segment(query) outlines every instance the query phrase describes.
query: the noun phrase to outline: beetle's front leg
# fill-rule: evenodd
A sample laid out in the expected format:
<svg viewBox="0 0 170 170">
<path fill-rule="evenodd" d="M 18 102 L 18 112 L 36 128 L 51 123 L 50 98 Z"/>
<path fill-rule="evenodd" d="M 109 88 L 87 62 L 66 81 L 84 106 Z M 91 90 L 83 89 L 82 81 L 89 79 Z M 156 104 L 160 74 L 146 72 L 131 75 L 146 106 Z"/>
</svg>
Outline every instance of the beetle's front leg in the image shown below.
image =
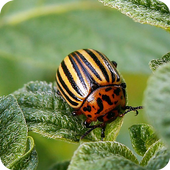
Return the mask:
<svg viewBox="0 0 170 170">
<path fill-rule="evenodd" d="M 90 123 L 93 122 L 89 119 L 85 119 L 87 120 L 84 122 L 84 126 L 85 124 L 86 128 L 90 128 L 86 133 L 81 136 L 81 140 L 82 139 L 87 135 L 93 130 L 99 127 L 102 128 L 101 137 L 101 139 L 102 141 L 105 136 L 105 130 L 106 124 L 104 122 L 100 124 L 95 125 L 91 125 L 90 127 Z"/>
<path fill-rule="evenodd" d="M 139 109 L 143 109 L 143 106 L 131 107 L 133 106 L 126 106 L 126 109 L 129 109 L 127 110 L 122 114 L 119 115 L 119 117 L 122 117 L 126 114 L 131 111 L 135 111 L 136 113 L 136 115 L 138 115 L 138 111 Z"/>
</svg>

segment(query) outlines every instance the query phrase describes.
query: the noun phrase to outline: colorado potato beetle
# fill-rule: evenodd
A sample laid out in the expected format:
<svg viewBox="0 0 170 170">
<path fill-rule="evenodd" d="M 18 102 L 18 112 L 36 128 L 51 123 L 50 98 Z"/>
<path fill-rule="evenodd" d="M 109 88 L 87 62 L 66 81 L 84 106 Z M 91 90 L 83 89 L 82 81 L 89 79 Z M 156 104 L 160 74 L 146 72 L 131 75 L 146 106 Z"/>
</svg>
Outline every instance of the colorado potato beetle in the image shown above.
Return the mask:
<svg viewBox="0 0 170 170">
<path fill-rule="evenodd" d="M 102 140 L 105 136 L 104 132 L 107 123 L 114 121 L 117 117 L 122 116 L 131 111 L 136 111 L 136 115 L 138 113 L 137 109 L 142 109 L 142 106 L 135 107 L 127 106 L 126 85 L 123 79 L 117 70 L 117 63 L 114 61 L 111 62 L 105 55 L 98 51 L 91 49 L 82 49 L 73 52 L 66 56 L 57 69 L 56 78 L 57 87 L 58 91 L 66 101 L 74 110 L 73 115 L 78 115 L 83 114 L 87 117 L 84 124 L 87 128 L 90 128 L 85 134 L 81 136 L 81 140 L 83 138 L 94 129 L 98 127 L 102 128 L 101 136 Z M 97 120 L 103 123 L 95 125 L 90 125 L 90 123 Z"/>
</svg>

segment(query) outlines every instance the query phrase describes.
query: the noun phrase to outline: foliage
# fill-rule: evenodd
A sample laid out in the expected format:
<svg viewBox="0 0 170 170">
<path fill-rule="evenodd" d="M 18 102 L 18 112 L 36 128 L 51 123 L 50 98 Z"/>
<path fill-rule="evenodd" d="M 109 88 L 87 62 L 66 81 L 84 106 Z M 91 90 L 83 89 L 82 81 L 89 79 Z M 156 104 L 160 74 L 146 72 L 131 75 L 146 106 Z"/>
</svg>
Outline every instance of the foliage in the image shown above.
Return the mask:
<svg viewBox="0 0 170 170">
<path fill-rule="evenodd" d="M 168 147 L 170 147 L 170 138 L 169 134 L 170 122 L 169 106 L 170 96 L 169 75 L 170 77 L 170 63 L 168 62 L 169 63 L 161 64 L 156 70 L 152 76 L 150 78 L 148 82 L 148 86 L 145 93 L 145 97 L 144 104 L 146 109 L 146 113 L 150 121 L 159 134 L 167 144 Z"/>
<path fill-rule="evenodd" d="M 164 55 L 161 59 L 154 59 L 150 61 L 150 68 L 154 71 L 155 70 L 160 66 L 165 63 L 168 63 L 170 60 L 170 54 L 168 51 L 168 53 Z"/>
<path fill-rule="evenodd" d="M 63 101 L 61 105 L 61 98 L 59 97 L 55 98 L 52 84 L 48 84 L 44 82 L 31 82 L 24 87 L 24 88 L 17 91 L 12 94 L 5 97 L 1 97 L 0 103 L 1 113 L 1 135 L 1 157 L 7 167 L 14 169 L 28 169 L 26 168 L 36 169 L 37 163 L 37 155 L 34 146 L 33 138 L 28 137 L 28 142 L 26 142 L 27 136 L 27 126 L 30 131 L 34 131 L 50 138 L 62 138 L 69 141 L 71 140 L 75 142 L 77 140 L 76 135 L 82 133 L 83 131 L 81 124 L 76 118 L 71 117 L 69 106 Z M 143 160 L 139 163 L 132 151 L 122 144 L 113 141 L 116 137 L 117 134 L 111 134 L 114 136 L 108 141 L 103 141 L 82 143 L 75 153 L 68 168 L 69 169 L 99 169 L 104 166 L 107 169 L 112 169 L 120 167 L 126 169 L 130 168 L 133 169 L 145 169 L 141 166 L 149 167 L 152 169 L 159 169 L 165 166 L 169 160 L 170 154 L 161 141 L 154 135 L 155 133 L 150 125 L 142 124 L 134 125 L 129 129 L 131 135 L 132 145 L 136 151 L 138 153 L 143 156 Z M 120 128 L 118 123 L 115 130 Z M 68 111 L 68 114 L 63 112 L 63 110 Z M 16 151 L 16 146 L 20 147 Z M 4 147 L 8 148 L 8 153 Z M 64 162 L 63 166 L 67 167 Z M 17 134 L 19 138 L 15 138 Z M 23 139 L 23 143 L 19 141 Z M 5 132 L 4 127 L 7 129 Z M 162 159 L 160 162 L 160 156 Z M 99 162 L 96 164 L 93 162 Z"/>
<path fill-rule="evenodd" d="M 0 157 L 6 167 L 14 170 L 37 169 L 38 163 L 38 157 L 33 138 L 27 133 L 31 131 L 52 139 L 58 139 L 69 142 L 76 143 L 80 142 L 80 145 L 73 155 L 71 161 L 58 162 L 49 169 L 52 170 L 58 169 L 62 170 L 91 169 L 95 170 L 105 169 L 128 170 L 161 169 L 166 165 L 170 157 L 169 149 L 170 147 L 170 118 L 169 113 L 170 89 L 169 75 L 170 77 L 169 48 L 170 14 L 166 5 L 159 1 L 155 0 L 98 0 L 106 5 L 117 9 L 137 22 L 148 24 L 162 28 L 169 32 L 165 32 L 160 29 L 155 31 L 154 27 L 146 26 L 144 35 L 144 27 L 137 25 L 130 19 L 122 15 L 117 11 L 105 7 L 100 3 L 95 0 L 45 0 L 41 1 L 37 0 L 15 0 L 5 5 L 0 16 L 0 62 L 1 89 L 5 91 L 8 85 L 11 89 L 11 94 L 0 97 Z M 155 56 L 155 59 L 150 62 L 150 66 L 153 72 L 149 79 L 144 98 L 144 108 L 149 121 L 153 126 L 141 123 L 131 126 L 129 130 L 132 146 L 136 153 L 142 157 L 141 162 L 127 146 L 115 141 L 123 122 L 123 118 L 119 118 L 107 125 L 105 137 L 104 141 L 100 141 L 100 129 L 96 129 L 89 134 L 83 140 L 79 141 L 81 135 L 85 133 L 87 129 L 82 125 L 84 117 L 74 117 L 71 115 L 72 109 L 68 105 L 56 92 L 56 86 L 53 82 L 53 78 L 48 79 L 43 75 L 47 76 L 51 74 L 54 78 L 54 71 L 64 56 L 73 51 L 80 48 L 89 48 L 87 47 L 98 49 L 107 55 L 110 59 L 118 62 L 120 70 L 132 73 L 140 73 L 145 74 L 150 72 L 148 66 L 149 61 Z M 25 86 L 17 91 L 12 92 L 16 88 L 17 80 L 23 79 L 23 83 L 31 79 Z M 50 80 L 50 84 L 45 81 L 32 81 L 36 79 L 42 80 L 40 78 Z M 160 59 L 156 59 L 164 54 L 166 54 Z M 3 72 L 7 72 L 5 77 Z M 120 32 L 120 28 L 124 29 Z"/>
<path fill-rule="evenodd" d="M 164 29 L 168 31 L 170 31 L 170 18 L 169 14 L 170 12 L 168 8 L 164 3 L 157 0 L 98 0 L 100 1 L 104 3 L 104 4 L 117 9 L 121 11 L 124 14 L 132 18 L 137 22 L 139 22 L 144 24 L 148 24 L 163 28 Z"/>
<path fill-rule="evenodd" d="M 35 169 L 37 166 L 38 161 L 37 160 L 37 154 L 36 152 L 33 138 L 28 136 L 27 131 L 27 127 L 23 113 L 17 102 L 16 98 L 12 95 L 8 95 L 8 96 L 0 98 L 0 118 L 1 122 L 0 127 L 0 156 L 3 162 L 8 168 L 13 169 Z"/>
</svg>

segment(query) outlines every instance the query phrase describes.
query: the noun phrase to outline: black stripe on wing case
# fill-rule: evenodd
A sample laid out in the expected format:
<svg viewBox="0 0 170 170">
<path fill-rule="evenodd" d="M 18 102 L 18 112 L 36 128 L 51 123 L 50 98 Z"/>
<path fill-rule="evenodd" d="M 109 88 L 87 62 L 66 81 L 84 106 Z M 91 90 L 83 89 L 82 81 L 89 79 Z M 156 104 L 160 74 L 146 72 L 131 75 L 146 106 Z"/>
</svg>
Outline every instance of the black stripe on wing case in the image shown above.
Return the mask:
<svg viewBox="0 0 170 170">
<path fill-rule="evenodd" d="M 74 52 L 72 53 L 71 54 L 77 62 L 79 66 L 84 73 L 89 84 L 92 84 L 90 83 L 94 82 L 94 80 L 91 75 L 90 75 L 88 71 L 84 66 L 82 63 L 82 61 L 78 58 L 77 53 Z"/>
<path fill-rule="evenodd" d="M 62 61 L 61 66 L 64 72 L 70 83 L 73 88 L 79 95 L 83 96 L 83 94 L 79 87 L 78 87 L 71 74 L 66 65 L 64 61 Z"/>
<path fill-rule="evenodd" d="M 92 66 L 86 59 L 82 54 L 77 51 L 76 52 L 78 55 L 89 69 L 90 69 L 99 80 L 102 81 L 101 77 L 100 76 L 96 71 L 94 67 L 92 67 Z M 88 72 L 88 74 L 89 74 L 89 73 Z"/>
<path fill-rule="evenodd" d="M 68 87 L 63 80 L 59 72 L 59 70 L 57 70 L 57 76 L 60 82 L 63 87 L 72 98 L 78 101 L 82 101 L 74 95 L 69 89 Z M 63 95 L 67 98 L 65 93 L 63 92 Z M 64 91 L 62 89 L 59 85 L 61 91 Z M 69 100 L 69 99 L 68 98 L 68 100 Z"/>
<path fill-rule="evenodd" d="M 105 56 L 101 53 L 97 51 L 96 51 L 103 59 L 106 64 L 108 68 L 111 73 L 112 79 L 112 83 L 114 83 L 115 82 L 115 70 L 110 62 L 108 62 Z M 120 79 L 119 74 L 116 75 L 117 77 L 117 81 L 121 80 Z M 116 73 L 117 73 L 117 72 L 116 71 Z"/>
<path fill-rule="evenodd" d="M 76 106 L 79 104 L 75 102 L 70 99 L 64 92 L 62 88 L 59 84 L 57 80 L 56 83 L 57 81 L 57 85 L 59 89 L 63 95 L 66 99 L 71 105 Z"/>
<path fill-rule="evenodd" d="M 109 77 L 105 68 L 103 65 L 93 52 L 88 49 L 84 49 L 91 57 L 94 61 L 99 67 L 103 74 L 107 82 L 109 82 Z"/>
<path fill-rule="evenodd" d="M 80 81 L 85 89 L 87 90 L 87 87 L 85 82 L 80 71 L 80 70 L 74 60 L 71 56 L 72 55 L 68 55 L 69 58 L 71 62 L 74 69 L 78 76 Z"/>
</svg>

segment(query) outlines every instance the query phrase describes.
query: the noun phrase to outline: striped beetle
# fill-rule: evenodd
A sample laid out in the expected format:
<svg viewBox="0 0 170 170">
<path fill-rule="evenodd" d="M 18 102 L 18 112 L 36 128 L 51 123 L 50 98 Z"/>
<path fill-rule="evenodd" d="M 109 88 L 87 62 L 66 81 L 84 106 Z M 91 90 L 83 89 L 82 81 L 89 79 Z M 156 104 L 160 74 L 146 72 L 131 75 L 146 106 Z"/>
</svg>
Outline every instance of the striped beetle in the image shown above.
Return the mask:
<svg viewBox="0 0 170 170">
<path fill-rule="evenodd" d="M 136 114 L 138 114 L 138 109 L 142 109 L 142 106 L 135 107 L 127 106 L 126 85 L 123 79 L 118 72 L 116 68 L 117 67 L 117 63 L 113 61 L 111 62 L 105 55 L 98 51 L 91 49 L 82 49 L 73 52 L 66 56 L 57 69 L 56 78 L 57 85 L 58 91 L 72 108 L 74 109 L 73 115 L 77 115 L 84 114 L 87 118 L 83 124 L 88 128 L 90 128 L 85 134 L 81 136 L 81 140 L 83 138 L 94 129 L 98 127 L 102 128 L 101 136 L 102 140 L 105 136 L 104 132 L 106 124 L 115 120 L 119 116 L 123 116 L 127 113 L 131 111 L 136 111 Z M 103 123 L 95 125 L 90 125 L 90 123 L 97 120 Z"/>
</svg>

